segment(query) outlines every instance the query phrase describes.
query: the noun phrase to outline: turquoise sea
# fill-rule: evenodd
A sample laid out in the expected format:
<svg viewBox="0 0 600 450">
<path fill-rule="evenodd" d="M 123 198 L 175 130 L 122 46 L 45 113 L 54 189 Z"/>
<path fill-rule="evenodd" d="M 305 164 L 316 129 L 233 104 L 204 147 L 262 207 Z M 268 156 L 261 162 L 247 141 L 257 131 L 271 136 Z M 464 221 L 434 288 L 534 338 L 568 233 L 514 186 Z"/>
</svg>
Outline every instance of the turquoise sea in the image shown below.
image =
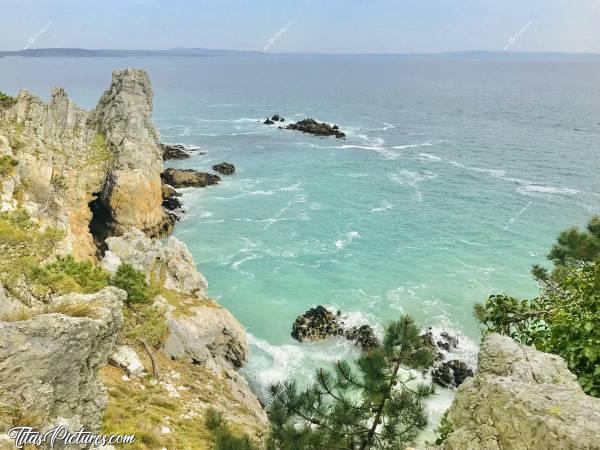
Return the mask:
<svg viewBox="0 0 600 450">
<path fill-rule="evenodd" d="M 112 68 L 139 67 L 149 71 L 155 93 L 154 117 L 164 142 L 198 146 L 207 154 L 171 165 L 206 170 L 221 160 L 235 163 L 238 172 L 212 188 L 183 190 L 187 212 L 174 233 L 188 246 L 210 285 L 210 294 L 235 314 L 248 330 L 253 350 L 245 374 L 261 396 L 268 384 L 291 376 L 305 382 L 316 368 L 356 352 L 348 343 L 336 340 L 318 344 L 299 344 L 289 336 L 295 316 L 318 304 L 342 310 L 353 324 L 367 322 L 378 328 L 403 313 L 412 314 L 421 325 L 450 330 L 462 336 L 457 356 L 473 363 L 480 333 L 472 316 L 472 306 L 494 292 L 533 297 L 538 292 L 529 272 L 533 263 L 546 263 L 545 256 L 558 232 L 569 225 L 583 225 L 600 207 L 600 63 L 415 61 L 389 56 L 254 56 L 197 58 L 108 58 L 104 59 L 0 58 L 0 90 L 13 94 L 23 86 L 47 100 L 52 86 L 62 85 L 77 103 L 92 108 L 109 83 Z M 291 122 L 310 117 L 338 124 L 348 139 L 319 138 L 263 125 L 262 120 L 277 112 Z M 451 392 L 442 390 L 430 406 L 434 420 L 450 404 Z"/>
</svg>

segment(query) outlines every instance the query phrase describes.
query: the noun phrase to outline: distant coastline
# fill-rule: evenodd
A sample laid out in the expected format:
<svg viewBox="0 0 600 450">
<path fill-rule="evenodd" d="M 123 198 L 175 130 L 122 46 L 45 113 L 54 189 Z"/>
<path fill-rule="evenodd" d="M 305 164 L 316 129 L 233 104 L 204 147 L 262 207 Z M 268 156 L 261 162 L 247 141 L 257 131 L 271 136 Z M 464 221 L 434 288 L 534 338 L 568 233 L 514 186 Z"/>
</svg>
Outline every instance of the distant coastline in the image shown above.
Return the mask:
<svg viewBox="0 0 600 450">
<path fill-rule="evenodd" d="M 74 48 L 40 48 L 9 51 L 0 51 L 0 57 L 85 57 L 89 58 L 116 57 L 198 57 L 255 55 L 274 56 L 317 56 L 342 57 L 347 56 L 391 57 L 414 61 L 440 61 L 511 61 L 518 62 L 522 61 L 535 62 L 600 62 L 600 54 L 594 53 L 547 53 L 496 51 L 465 51 L 434 53 L 342 53 L 276 53 L 259 51 L 197 48 L 179 48 L 156 50 L 91 49 Z"/>
</svg>

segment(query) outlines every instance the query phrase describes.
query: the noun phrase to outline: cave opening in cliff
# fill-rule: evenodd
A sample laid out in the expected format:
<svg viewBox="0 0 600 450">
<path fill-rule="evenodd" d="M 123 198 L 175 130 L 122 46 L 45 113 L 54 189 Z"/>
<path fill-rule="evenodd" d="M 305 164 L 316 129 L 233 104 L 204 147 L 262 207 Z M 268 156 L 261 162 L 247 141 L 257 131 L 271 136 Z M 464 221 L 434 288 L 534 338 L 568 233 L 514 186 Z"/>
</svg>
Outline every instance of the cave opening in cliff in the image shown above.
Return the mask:
<svg viewBox="0 0 600 450">
<path fill-rule="evenodd" d="M 106 239 L 112 235 L 112 226 L 113 220 L 109 211 L 102 202 L 100 197 L 102 193 L 94 193 L 93 195 L 94 199 L 87 204 L 92 213 L 92 217 L 89 223 L 89 230 L 92 235 L 95 244 L 97 248 L 97 255 L 99 258 L 103 257 L 107 249 Z"/>
</svg>

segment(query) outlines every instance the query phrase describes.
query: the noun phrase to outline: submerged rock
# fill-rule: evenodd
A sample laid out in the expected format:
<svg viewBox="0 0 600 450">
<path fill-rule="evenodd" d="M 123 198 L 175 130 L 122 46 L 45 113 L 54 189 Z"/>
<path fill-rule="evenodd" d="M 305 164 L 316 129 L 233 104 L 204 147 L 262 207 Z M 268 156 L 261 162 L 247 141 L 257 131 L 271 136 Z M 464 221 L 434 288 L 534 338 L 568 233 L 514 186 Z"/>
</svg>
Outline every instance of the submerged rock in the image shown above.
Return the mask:
<svg viewBox="0 0 600 450">
<path fill-rule="evenodd" d="M 467 379 L 459 388 L 448 413 L 448 420 L 451 430 L 441 448 L 445 450 L 497 450 L 520 449 L 599 449 L 598 432 L 600 424 L 600 399 L 585 394 L 562 358 L 517 343 L 507 337 L 491 333 L 484 340 L 479 352 L 479 362 L 478 373 L 472 378 Z"/>
<path fill-rule="evenodd" d="M 456 359 L 446 361 L 434 368 L 431 373 L 434 382 L 446 388 L 455 388 L 462 384 L 467 377 L 472 377 L 474 373 L 473 370 L 468 367 L 466 363 Z"/>
<path fill-rule="evenodd" d="M 330 125 L 326 123 L 322 123 L 310 118 L 298 122 L 294 124 L 290 124 L 284 128 L 288 129 L 302 131 L 300 132 L 311 134 L 318 136 L 334 136 L 337 138 L 345 138 L 345 133 L 340 131 L 337 125 Z"/>
<path fill-rule="evenodd" d="M 160 144 L 164 161 L 171 160 L 175 159 L 176 160 L 186 159 L 192 156 L 186 151 L 186 147 L 181 144 Z"/>
<path fill-rule="evenodd" d="M 164 182 L 176 188 L 193 187 L 204 187 L 217 184 L 222 180 L 216 175 L 189 169 L 178 169 L 168 168 L 161 175 Z"/>
<path fill-rule="evenodd" d="M 236 169 L 234 165 L 230 163 L 226 162 L 223 162 L 212 166 L 213 170 L 214 170 L 225 175 L 230 175 L 234 173 Z"/>
</svg>

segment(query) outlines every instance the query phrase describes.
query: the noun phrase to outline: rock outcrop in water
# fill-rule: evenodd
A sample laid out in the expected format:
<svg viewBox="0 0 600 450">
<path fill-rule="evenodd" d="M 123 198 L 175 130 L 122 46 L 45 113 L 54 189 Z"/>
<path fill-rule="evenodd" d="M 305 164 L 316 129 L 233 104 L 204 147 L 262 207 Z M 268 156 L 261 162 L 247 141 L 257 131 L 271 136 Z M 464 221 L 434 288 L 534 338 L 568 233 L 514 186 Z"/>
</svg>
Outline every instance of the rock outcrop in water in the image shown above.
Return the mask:
<svg viewBox="0 0 600 450">
<path fill-rule="evenodd" d="M 301 342 L 306 340 L 313 341 L 317 341 L 336 336 L 342 336 L 365 349 L 371 348 L 378 345 L 379 341 L 374 332 L 371 326 L 366 324 L 358 327 L 346 327 L 341 312 L 335 314 L 322 306 L 318 306 L 307 311 L 307 312 L 297 317 L 292 327 L 291 337 Z"/>
<path fill-rule="evenodd" d="M 339 139 L 345 138 L 345 133 L 339 130 L 338 125 L 330 125 L 326 123 L 322 123 L 310 118 L 299 121 L 294 124 L 289 124 L 285 129 L 295 130 L 310 134 L 317 136 L 334 136 Z"/>
<path fill-rule="evenodd" d="M 164 182 L 175 188 L 196 187 L 204 187 L 217 184 L 222 180 L 216 175 L 191 169 L 178 169 L 168 168 L 163 172 L 161 176 Z"/>
<path fill-rule="evenodd" d="M 235 166 L 232 164 L 227 162 L 223 162 L 212 166 L 213 170 L 214 170 L 225 175 L 230 175 L 234 173 L 235 173 Z"/>
<path fill-rule="evenodd" d="M 576 449 L 600 449 L 598 429 L 600 422 L 600 399 L 588 396 L 582 390 L 575 377 L 567 368 L 565 361 L 558 356 L 544 353 L 516 343 L 508 337 L 492 334 L 486 337 L 480 349 L 478 373 L 460 386 L 448 414 L 451 431 L 441 449 L 448 450 Z"/>
<path fill-rule="evenodd" d="M 162 156 L 164 161 L 171 160 L 178 160 L 190 158 L 191 156 L 186 150 L 185 146 L 181 144 L 159 144 L 162 151 Z"/>
</svg>

